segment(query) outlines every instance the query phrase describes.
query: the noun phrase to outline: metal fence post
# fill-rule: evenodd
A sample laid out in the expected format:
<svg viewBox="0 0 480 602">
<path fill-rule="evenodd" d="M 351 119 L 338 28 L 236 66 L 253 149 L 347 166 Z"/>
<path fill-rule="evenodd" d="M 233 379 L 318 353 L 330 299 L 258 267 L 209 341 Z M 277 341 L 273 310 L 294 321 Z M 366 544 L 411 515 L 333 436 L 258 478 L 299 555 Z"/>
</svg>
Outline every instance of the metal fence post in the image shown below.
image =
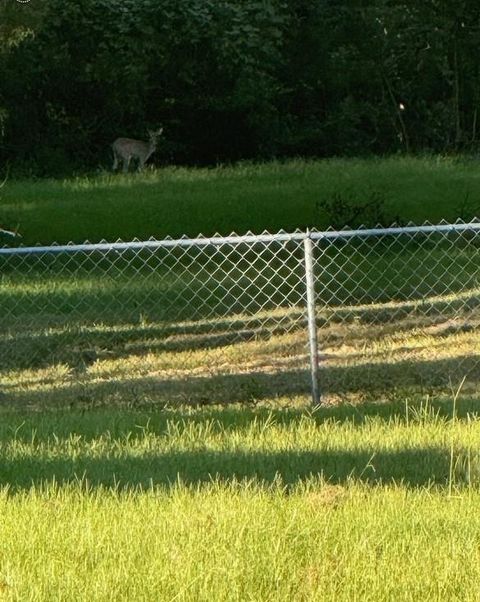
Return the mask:
<svg viewBox="0 0 480 602">
<path fill-rule="evenodd" d="M 320 405 L 319 375 L 318 362 L 318 346 L 315 307 L 315 295 L 313 257 L 313 243 L 309 232 L 307 231 L 304 241 L 305 274 L 306 292 L 307 316 L 308 324 L 309 348 L 311 374 L 312 398 L 313 406 Z"/>
</svg>

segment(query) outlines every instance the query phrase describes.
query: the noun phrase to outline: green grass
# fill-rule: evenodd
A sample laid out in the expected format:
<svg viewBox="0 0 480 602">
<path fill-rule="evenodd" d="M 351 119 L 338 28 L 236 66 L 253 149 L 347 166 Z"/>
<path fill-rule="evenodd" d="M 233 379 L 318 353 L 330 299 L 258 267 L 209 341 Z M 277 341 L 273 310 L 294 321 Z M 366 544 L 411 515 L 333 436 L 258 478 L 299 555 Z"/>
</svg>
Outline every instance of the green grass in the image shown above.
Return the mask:
<svg viewBox="0 0 480 602">
<path fill-rule="evenodd" d="M 25 244 L 90 241 L 173 236 L 238 232 L 303 228 L 310 226 L 324 227 L 328 225 L 328 216 L 317 210 L 316 202 L 329 201 L 335 194 L 362 204 L 375 196 L 385 200 L 386 214 L 421 223 L 425 220 L 436 222 L 442 219 L 452 220 L 460 216 L 462 203 L 467 200 L 468 211 L 478 210 L 480 195 L 480 173 L 477 160 L 465 158 L 429 157 L 422 158 L 393 157 L 384 159 L 334 159 L 319 161 L 296 160 L 255 165 L 246 164 L 208 169 L 193 169 L 170 167 L 127 176 L 106 174 L 65 180 L 8 181 L 0 193 L 0 224 L 14 229 L 18 223 Z"/>
<path fill-rule="evenodd" d="M 212 279 L 207 257 L 181 259 L 191 273 L 169 272 L 170 264 L 152 256 L 141 278 L 136 264 L 96 265 L 85 257 L 35 261 L 1 260 L 0 286 L 0 599 L 15 601 L 303 601 L 478 600 L 480 596 L 480 515 L 479 292 L 477 246 L 458 244 L 453 254 L 450 238 L 438 249 L 423 241 L 370 253 L 367 271 L 363 244 L 328 248 L 316 255 L 322 275 L 318 291 L 323 408 L 310 410 L 303 291 L 280 270 L 276 282 L 281 300 L 264 305 L 270 294 L 254 272 L 240 275 L 228 263 Z M 166 169 L 126 177 L 105 175 L 66 181 L 8 182 L 0 192 L 0 224 L 14 227 L 18 221 L 26 244 L 156 236 L 304 227 L 328 225 L 314 205 L 337 194 L 365 201 L 373 194 L 384 197 L 392 213 L 417 222 L 457 218 L 460 201 L 480 197 L 480 174 L 474 160 L 437 158 L 294 162 L 206 170 Z M 285 248 L 287 272 L 301 265 L 298 255 Z M 213 291 L 219 281 L 225 285 L 221 304 Z M 241 310 L 254 296 L 261 304 Z"/>
<path fill-rule="evenodd" d="M 0 402 L 37 407 L 94 406 L 112 403 L 123 405 L 242 402 L 259 403 L 274 396 L 293 397 L 309 392 L 308 357 L 301 245 L 294 248 L 275 249 L 275 259 L 263 248 L 261 261 L 272 265 L 240 268 L 230 247 L 219 266 L 217 255 L 191 252 L 148 254 L 143 265 L 129 255 L 110 257 L 99 262 L 82 254 L 36 259 L 2 260 L 0 297 Z M 370 246 L 366 241 L 317 249 L 317 317 L 321 363 L 321 384 L 324 400 L 368 400 L 448 390 L 450 380 L 457 382 L 465 376 L 470 390 L 478 383 L 480 364 L 478 360 L 480 291 L 477 246 L 450 237 L 437 243 L 421 241 Z"/>
<path fill-rule="evenodd" d="M 98 490 L 85 495 L 76 490 L 49 490 L 41 496 L 34 492 L 0 504 L 3 520 L 0 529 L 4 554 L 4 600 L 28 600 L 129 601 L 133 600 L 228 601 L 260 600 L 264 601 L 313 600 L 337 601 L 448 600 L 476 601 L 480 593 L 478 544 L 480 529 L 478 493 L 464 494 L 450 500 L 430 491 L 407 490 L 397 487 L 371 491 L 360 485 L 347 488 L 309 485 L 286 496 L 275 486 L 270 492 L 254 485 L 222 487 L 213 485 L 199 491 L 180 487 L 170 493 L 118 495 Z"/>
<path fill-rule="evenodd" d="M 0 587 L 5 600 L 335 600 L 476 600 L 480 594 L 479 541 L 480 426 L 477 401 L 458 398 L 455 411 L 451 403 L 391 404 L 326 408 L 313 413 L 304 409 L 250 410 L 246 408 L 151 411 L 46 412 L 37 414 L 12 411 L 3 412 L 0 428 L 0 515 Z"/>
</svg>

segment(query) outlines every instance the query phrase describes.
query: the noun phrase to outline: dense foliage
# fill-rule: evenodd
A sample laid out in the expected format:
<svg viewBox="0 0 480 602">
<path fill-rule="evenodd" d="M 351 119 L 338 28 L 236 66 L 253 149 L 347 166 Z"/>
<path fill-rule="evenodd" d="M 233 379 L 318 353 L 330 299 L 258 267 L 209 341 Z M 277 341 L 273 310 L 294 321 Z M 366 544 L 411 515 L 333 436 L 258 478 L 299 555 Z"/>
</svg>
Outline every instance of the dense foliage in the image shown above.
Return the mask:
<svg viewBox="0 0 480 602">
<path fill-rule="evenodd" d="M 480 5 L 473 0 L 369 0 L 115 0 L 32 0 L 26 3 L 0 0 L 0 161 L 8 161 L 14 169 L 43 174 L 110 165 L 109 143 L 118 135 L 144 137 L 146 128 L 164 124 L 165 136 L 155 161 L 205 164 L 247 158 L 265 158 L 297 155 L 320 156 L 427 150 L 439 151 L 476 150 L 480 91 Z"/>
</svg>

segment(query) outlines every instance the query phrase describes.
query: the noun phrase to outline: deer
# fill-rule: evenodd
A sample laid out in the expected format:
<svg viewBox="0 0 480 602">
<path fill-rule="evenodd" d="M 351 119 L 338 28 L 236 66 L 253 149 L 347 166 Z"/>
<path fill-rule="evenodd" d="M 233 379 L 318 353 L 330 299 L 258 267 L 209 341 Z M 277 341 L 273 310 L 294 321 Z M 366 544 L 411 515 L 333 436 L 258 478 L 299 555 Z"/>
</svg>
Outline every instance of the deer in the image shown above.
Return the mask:
<svg viewBox="0 0 480 602">
<path fill-rule="evenodd" d="M 114 156 L 113 171 L 116 170 L 120 162 L 123 163 L 123 173 L 128 172 L 130 161 L 133 159 L 138 161 L 138 171 L 141 171 L 145 163 L 156 149 L 158 139 L 163 131 L 163 127 L 155 131 L 148 130 L 149 139 L 148 142 L 127 138 L 118 138 L 113 142 L 112 147 Z"/>
</svg>

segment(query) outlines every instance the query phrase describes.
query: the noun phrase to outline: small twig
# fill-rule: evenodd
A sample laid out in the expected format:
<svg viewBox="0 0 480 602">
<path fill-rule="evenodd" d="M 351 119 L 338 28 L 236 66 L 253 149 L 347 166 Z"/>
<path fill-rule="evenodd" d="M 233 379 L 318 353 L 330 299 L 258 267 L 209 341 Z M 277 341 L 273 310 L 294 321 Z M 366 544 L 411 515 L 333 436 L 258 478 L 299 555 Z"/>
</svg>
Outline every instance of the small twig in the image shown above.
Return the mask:
<svg viewBox="0 0 480 602">
<path fill-rule="evenodd" d="M 6 174 L 4 179 L 2 183 L 0 184 L 0 188 L 3 188 L 7 181 L 9 176 L 10 165 L 8 163 L 6 169 Z"/>
<path fill-rule="evenodd" d="M 14 238 L 22 238 L 22 235 L 18 233 L 18 227 L 17 225 L 17 229 L 14 231 L 6 229 L 0 227 L 0 234 L 4 234 L 8 236 L 10 236 Z"/>
</svg>

